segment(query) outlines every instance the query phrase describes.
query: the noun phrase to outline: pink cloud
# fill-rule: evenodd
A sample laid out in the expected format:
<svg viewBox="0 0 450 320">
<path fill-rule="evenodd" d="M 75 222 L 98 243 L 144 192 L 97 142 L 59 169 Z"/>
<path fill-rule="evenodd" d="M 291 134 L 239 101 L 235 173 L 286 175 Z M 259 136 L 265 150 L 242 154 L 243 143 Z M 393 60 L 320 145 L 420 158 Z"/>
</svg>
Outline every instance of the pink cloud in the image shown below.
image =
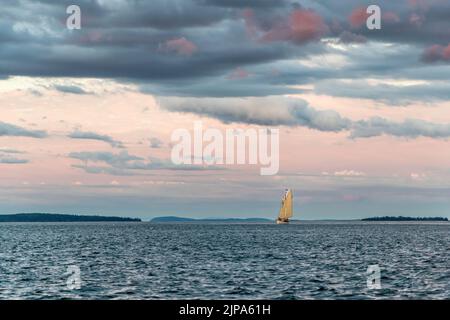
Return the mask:
<svg viewBox="0 0 450 320">
<path fill-rule="evenodd" d="M 427 0 L 408 0 L 408 2 L 409 6 L 415 9 L 425 10 L 428 9 L 429 5 L 427 4 Z"/>
<path fill-rule="evenodd" d="M 388 11 L 388 12 L 383 13 L 382 16 L 383 21 L 384 21 L 388 23 L 396 23 L 400 22 L 400 18 L 399 17 L 396 13 Z"/>
<path fill-rule="evenodd" d="M 183 37 L 179 38 L 166 41 L 162 47 L 163 51 L 172 52 L 177 53 L 175 54 L 189 56 L 196 52 L 198 49 L 196 45 L 190 41 Z"/>
<path fill-rule="evenodd" d="M 82 44 L 94 44 L 111 40 L 111 36 L 107 36 L 102 33 L 102 32 L 97 30 L 93 30 L 86 33 L 79 37 L 76 41 L 77 43 Z"/>
<path fill-rule="evenodd" d="M 369 16 L 370 15 L 366 12 L 367 8 L 365 7 L 359 7 L 353 10 L 348 18 L 348 20 L 352 27 L 357 28 L 358 28 L 365 24 Z"/>
<path fill-rule="evenodd" d="M 292 12 L 287 20 L 277 24 L 271 28 L 268 32 L 263 35 L 262 40 L 265 41 L 291 41 L 300 44 L 320 38 L 328 29 L 321 16 L 311 10 L 297 9 Z"/>
<path fill-rule="evenodd" d="M 446 47 L 445 47 L 441 45 L 434 45 L 426 49 L 425 50 L 422 56 L 422 60 L 426 62 L 448 61 L 450 62 L 450 44 Z"/>
<path fill-rule="evenodd" d="M 419 27 L 424 23 L 425 19 L 426 18 L 422 15 L 420 15 L 418 14 L 414 13 L 410 15 L 409 19 L 409 23 L 414 26 Z"/>
<path fill-rule="evenodd" d="M 342 196 L 342 200 L 348 202 L 350 202 L 359 201 L 363 199 L 363 197 L 359 195 L 349 194 L 345 194 Z"/>
<path fill-rule="evenodd" d="M 242 68 L 238 67 L 239 68 L 234 69 L 231 73 L 227 78 L 227 79 L 234 80 L 239 79 L 243 79 L 249 77 L 249 72 Z"/>
<path fill-rule="evenodd" d="M 444 57 L 446 60 L 450 60 L 450 44 L 445 48 L 444 49 Z"/>
<path fill-rule="evenodd" d="M 254 11 L 251 9 L 245 9 L 242 14 L 242 16 L 244 19 L 246 27 L 247 33 L 250 37 L 255 38 L 257 38 L 256 37 L 258 33 L 258 24 L 254 14 Z"/>
</svg>

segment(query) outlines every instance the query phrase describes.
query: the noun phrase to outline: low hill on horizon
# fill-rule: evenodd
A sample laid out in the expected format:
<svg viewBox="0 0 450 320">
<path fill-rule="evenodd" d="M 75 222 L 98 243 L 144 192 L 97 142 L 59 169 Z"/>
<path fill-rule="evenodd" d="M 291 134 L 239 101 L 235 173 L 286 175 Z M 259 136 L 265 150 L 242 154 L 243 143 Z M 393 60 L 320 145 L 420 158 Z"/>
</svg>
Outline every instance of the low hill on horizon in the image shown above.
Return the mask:
<svg viewBox="0 0 450 320">
<path fill-rule="evenodd" d="M 415 217 L 395 216 L 382 216 L 378 217 L 372 217 L 360 219 L 363 221 L 448 221 L 448 218 L 442 217 Z"/>
<path fill-rule="evenodd" d="M 0 214 L 0 222 L 141 222 L 141 219 L 136 218 L 116 217 L 109 216 L 89 215 L 58 214 L 48 213 L 19 213 L 17 214 Z"/>
</svg>

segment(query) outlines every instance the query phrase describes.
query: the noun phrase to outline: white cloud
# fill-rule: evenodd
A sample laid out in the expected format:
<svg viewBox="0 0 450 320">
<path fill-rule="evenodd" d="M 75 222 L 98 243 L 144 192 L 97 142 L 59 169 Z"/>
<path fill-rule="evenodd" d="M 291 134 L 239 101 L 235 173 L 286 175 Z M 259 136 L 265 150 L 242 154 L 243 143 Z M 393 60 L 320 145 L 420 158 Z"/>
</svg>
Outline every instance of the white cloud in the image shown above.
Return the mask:
<svg viewBox="0 0 450 320">
<path fill-rule="evenodd" d="M 342 171 L 338 171 L 334 172 L 334 175 L 337 176 L 342 176 L 357 177 L 363 176 L 367 175 L 363 172 L 352 170 L 340 170 Z"/>
</svg>

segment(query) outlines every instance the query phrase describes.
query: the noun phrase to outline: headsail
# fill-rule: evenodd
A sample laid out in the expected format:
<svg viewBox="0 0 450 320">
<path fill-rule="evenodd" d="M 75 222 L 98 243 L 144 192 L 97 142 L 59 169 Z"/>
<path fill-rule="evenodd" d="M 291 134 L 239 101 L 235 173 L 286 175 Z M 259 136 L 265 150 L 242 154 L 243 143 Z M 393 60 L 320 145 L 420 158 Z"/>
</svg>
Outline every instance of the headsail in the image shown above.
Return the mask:
<svg viewBox="0 0 450 320">
<path fill-rule="evenodd" d="M 279 220 L 287 220 L 293 216 L 293 195 L 292 190 L 288 189 L 286 189 L 285 193 L 282 199 L 281 206 L 279 214 Z"/>
</svg>

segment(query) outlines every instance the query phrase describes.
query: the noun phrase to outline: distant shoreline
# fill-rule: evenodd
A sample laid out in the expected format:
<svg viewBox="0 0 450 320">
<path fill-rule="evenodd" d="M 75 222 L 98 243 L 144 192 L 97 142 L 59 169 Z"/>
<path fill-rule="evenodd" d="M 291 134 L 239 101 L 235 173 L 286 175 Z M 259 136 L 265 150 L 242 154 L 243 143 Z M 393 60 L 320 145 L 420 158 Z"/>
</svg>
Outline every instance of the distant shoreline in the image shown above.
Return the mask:
<svg viewBox="0 0 450 320">
<path fill-rule="evenodd" d="M 84 215 L 62 214 L 40 213 L 21 213 L 17 214 L 0 214 L 0 222 L 141 222 L 142 220 L 137 218 L 117 217 L 108 216 L 90 215 Z"/>
<path fill-rule="evenodd" d="M 118 217 L 111 216 L 89 215 L 61 214 L 45 213 L 19 213 L 17 214 L 0 214 L 0 223 L 9 222 L 142 222 L 140 218 Z M 172 216 L 162 216 L 153 218 L 148 222 L 156 224 L 173 223 L 221 223 L 225 224 L 254 223 L 274 223 L 274 219 L 255 217 L 257 218 L 191 218 Z M 338 222 L 348 221 L 359 222 L 357 221 L 366 222 L 448 222 L 450 219 L 443 217 L 416 217 L 394 216 L 382 216 L 378 217 L 370 217 L 361 219 L 345 220 L 330 219 L 310 220 L 305 220 L 291 219 L 292 223 L 321 221 Z"/>
<path fill-rule="evenodd" d="M 168 223 L 270 223 L 275 221 L 275 219 L 261 218 L 191 218 L 172 216 L 163 216 L 161 217 L 156 217 L 150 220 L 150 223 L 161 223 L 159 224 Z M 425 222 L 448 222 L 448 218 L 440 217 L 403 217 L 385 216 L 383 217 L 372 217 L 360 219 L 356 219 L 350 220 L 346 219 L 341 220 L 333 219 L 309 220 L 304 220 L 292 219 L 291 221 L 292 223 L 321 221 L 338 222 L 345 221 L 360 222 L 369 221 L 376 222 L 391 221 L 406 222 L 410 221 Z"/>
<path fill-rule="evenodd" d="M 172 216 L 165 216 L 161 217 L 156 217 L 150 220 L 150 223 L 270 223 L 275 221 L 275 219 L 261 218 L 191 218 Z M 360 219 L 355 219 L 351 220 L 345 219 L 340 220 L 336 219 L 305 220 L 292 219 L 291 222 L 293 223 L 315 221 L 331 221 L 329 222 L 351 221 L 355 222 L 362 221 L 407 221 L 422 221 L 426 222 L 433 221 L 448 221 L 448 218 L 440 217 L 372 217 Z"/>
<path fill-rule="evenodd" d="M 189 218 L 170 216 L 165 216 L 163 217 L 157 217 L 150 220 L 150 223 L 194 223 L 198 222 L 217 223 L 265 223 L 274 221 L 275 220 L 264 218 L 200 218 L 202 219 Z"/>
<path fill-rule="evenodd" d="M 440 217 L 414 217 L 394 216 L 384 216 L 380 217 L 374 217 L 364 218 L 360 220 L 362 221 L 449 221 L 448 218 Z"/>
</svg>

